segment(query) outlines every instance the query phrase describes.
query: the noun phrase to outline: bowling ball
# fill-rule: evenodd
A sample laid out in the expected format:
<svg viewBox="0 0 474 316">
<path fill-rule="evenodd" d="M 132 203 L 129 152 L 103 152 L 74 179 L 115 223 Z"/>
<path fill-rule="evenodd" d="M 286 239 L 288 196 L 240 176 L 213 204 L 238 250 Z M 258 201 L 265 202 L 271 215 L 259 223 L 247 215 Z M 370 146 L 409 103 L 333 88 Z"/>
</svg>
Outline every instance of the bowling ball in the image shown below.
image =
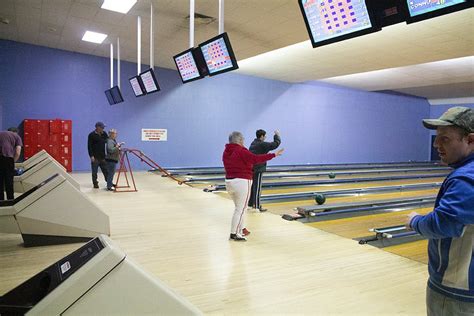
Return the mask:
<svg viewBox="0 0 474 316">
<path fill-rule="evenodd" d="M 330 179 L 333 179 L 337 176 L 333 173 L 329 173 L 328 176 Z"/>
<path fill-rule="evenodd" d="M 326 199 L 326 197 L 322 194 L 316 194 L 315 196 L 315 200 L 318 205 L 321 205 L 325 203 Z"/>
<path fill-rule="evenodd" d="M 15 168 L 15 175 L 19 176 L 20 175 L 25 171 L 21 168 Z"/>
</svg>

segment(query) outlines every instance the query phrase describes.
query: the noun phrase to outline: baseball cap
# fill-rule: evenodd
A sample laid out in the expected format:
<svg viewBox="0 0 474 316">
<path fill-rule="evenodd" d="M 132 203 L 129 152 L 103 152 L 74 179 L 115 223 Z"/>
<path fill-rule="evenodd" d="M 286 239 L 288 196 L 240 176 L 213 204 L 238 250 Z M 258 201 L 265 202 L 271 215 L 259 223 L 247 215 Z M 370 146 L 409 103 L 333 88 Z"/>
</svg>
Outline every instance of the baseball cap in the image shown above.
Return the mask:
<svg viewBox="0 0 474 316">
<path fill-rule="evenodd" d="M 423 124 L 426 128 L 431 129 L 435 129 L 440 126 L 456 126 L 460 127 L 464 129 L 470 133 L 474 133 L 474 110 L 470 108 L 466 107 L 452 107 L 442 114 L 439 119 L 424 119 Z"/>
<path fill-rule="evenodd" d="M 102 122 L 100 121 L 96 123 L 95 126 L 96 127 L 105 128 L 106 125 Z"/>
</svg>

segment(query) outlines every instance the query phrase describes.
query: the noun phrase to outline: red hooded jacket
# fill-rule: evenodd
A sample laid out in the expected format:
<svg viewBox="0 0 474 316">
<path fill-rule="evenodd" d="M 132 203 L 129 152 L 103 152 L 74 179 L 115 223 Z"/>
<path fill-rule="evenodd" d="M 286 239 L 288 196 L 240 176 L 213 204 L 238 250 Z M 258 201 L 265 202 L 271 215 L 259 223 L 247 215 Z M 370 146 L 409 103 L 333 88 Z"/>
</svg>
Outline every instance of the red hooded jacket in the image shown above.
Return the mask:
<svg viewBox="0 0 474 316">
<path fill-rule="evenodd" d="M 254 154 L 244 147 L 238 144 L 230 143 L 231 144 L 226 144 L 222 159 L 223 161 L 226 174 L 226 178 L 241 178 L 251 180 L 253 177 L 253 165 L 265 162 L 277 156 L 273 153 L 258 155 Z"/>
</svg>

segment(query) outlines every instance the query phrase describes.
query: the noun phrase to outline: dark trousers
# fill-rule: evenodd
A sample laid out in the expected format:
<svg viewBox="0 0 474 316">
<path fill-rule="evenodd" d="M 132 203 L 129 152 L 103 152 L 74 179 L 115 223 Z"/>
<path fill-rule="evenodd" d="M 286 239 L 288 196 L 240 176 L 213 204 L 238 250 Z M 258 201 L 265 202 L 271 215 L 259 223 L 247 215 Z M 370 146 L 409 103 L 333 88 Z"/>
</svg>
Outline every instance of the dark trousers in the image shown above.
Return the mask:
<svg viewBox="0 0 474 316">
<path fill-rule="evenodd" d="M 446 296 L 436 291 L 431 289 L 428 284 L 426 292 L 427 316 L 447 316 L 460 315 L 458 316 L 467 315 L 474 315 L 474 303 L 461 301 Z"/>
<path fill-rule="evenodd" d="M 14 199 L 14 193 L 13 184 L 15 171 L 14 168 L 14 159 L 10 157 L 0 156 L 0 201 L 5 199 L 4 195 L 4 191 L 6 191 L 6 195 L 8 200 Z"/>
<path fill-rule="evenodd" d="M 117 162 L 116 161 L 108 160 L 107 162 L 106 160 L 107 166 L 107 187 L 108 189 L 112 189 L 113 187 L 113 180 L 116 169 Z"/>
<path fill-rule="evenodd" d="M 108 176 L 107 169 L 107 164 L 105 160 L 106 159 L 98 160 L 100 159 L 95 159 L 94 162 L 91 162 L 92 176 L 92 181 L 94 185 L 98 185 L 97 175 L 99 166 L 101 170 L 105 180 L 107 183 L 107 174 Z"/>
<path fill-rule="evenodd" d="M 262 172 L 254 172 L 253 177 L 252 187 L 251 194 L 248 204 L 248 206 L 256 208 L 260 208 L 260 199 L 262 183 Z"/>
</svg>

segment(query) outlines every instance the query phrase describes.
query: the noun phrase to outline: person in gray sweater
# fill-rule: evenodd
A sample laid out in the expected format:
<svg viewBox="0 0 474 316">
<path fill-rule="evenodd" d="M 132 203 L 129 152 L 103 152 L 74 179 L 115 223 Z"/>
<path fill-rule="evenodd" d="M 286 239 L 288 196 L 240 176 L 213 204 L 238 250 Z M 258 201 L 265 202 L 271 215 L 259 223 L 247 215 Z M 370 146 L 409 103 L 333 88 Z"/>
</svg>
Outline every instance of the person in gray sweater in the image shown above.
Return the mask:
<svg viewBox="0 0 474 316">
<path fill-rule="evenodd" d="M 260 196 L 262 183 L 262 175 L 266 170 L 266 162 L 261 164 L 255 164 L 253 168 L 253 178 L 251 195 L 247 206 L 254 208 L 260 212 L 268 211 L 260 205 Z M 281 142 L 280 134 L 277 129 L 274 133 L 273 142 L 265 142 L 266 135 L 266 131 L 262 129 L 256 130 L 256 138 L 251 144 L 249 148 L 250 151 L 255 154 L 266 154 L 270 151 L 278 148 Z"/>
<path fill-rule="evenodd" d="M 117 131 L 114 129 L 109 130 L 109 137 L 107 140 L 106 151 L 106 155 L 105 160 L 107 164 L 107 191 L 114 191 L 113 179 L 115 174 L 116 166 L 120 158 L 120 149 L 123 143 L 117 143 L 116 139 L 117 135 Z"/>
</svg>

